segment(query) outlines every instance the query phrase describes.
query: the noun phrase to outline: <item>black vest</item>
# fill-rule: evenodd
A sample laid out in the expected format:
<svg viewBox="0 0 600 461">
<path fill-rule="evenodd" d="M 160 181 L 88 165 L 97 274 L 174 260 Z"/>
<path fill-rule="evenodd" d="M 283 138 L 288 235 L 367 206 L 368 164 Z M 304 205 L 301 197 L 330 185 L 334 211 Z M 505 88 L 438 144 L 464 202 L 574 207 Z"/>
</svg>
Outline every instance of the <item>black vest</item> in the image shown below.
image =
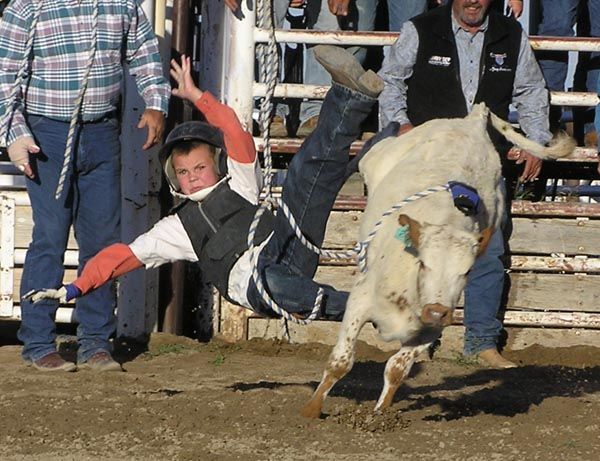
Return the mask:
<svg viewBox="0 0 600 461">
<path fill-rule="evenodd" d="M 467 106 L 462 90 L 457 49 L 451 24 L 451 4 L 446 7 L 438 8 L 412 19 L 419 37 L 419 45 L 412 76 L 408 79 L 407 98 L 408 116 L 411 123 L 416 126 L 435 118 L 459 118 L 467 115 Z M 489 109 L 504 120 L 508 119 L 509 107 L 512 100 L 515 73 L 519 53 L 522 30 L 518 22 L 490 10 L 488 17 L 488 28 L 485 34 L 480 67 L 478 90 L 473 103 L 485 102 Z M 502 158 L 511 145 L 494 130 L 487 130 Z"/>
<path fill-rule="evenodd" d="M 187 201 L 177 208 L 176 211 L 191 241 L 204 277 L 217 288 L 222 296 L 231 301 L 228 297 L 228 286 L 230 270 L 242 254 L 248 249 L 247 240 L 250 225 L 255 215 L 258 206 L 252 204 L 231 189 L 226 181 L 216 188 L 201 202 Z M 263 213 L 255 234 L 254 244 L 257 245 L 264 241 L 273 229 L 273 215 L 268 210 Z"/>
</svg>

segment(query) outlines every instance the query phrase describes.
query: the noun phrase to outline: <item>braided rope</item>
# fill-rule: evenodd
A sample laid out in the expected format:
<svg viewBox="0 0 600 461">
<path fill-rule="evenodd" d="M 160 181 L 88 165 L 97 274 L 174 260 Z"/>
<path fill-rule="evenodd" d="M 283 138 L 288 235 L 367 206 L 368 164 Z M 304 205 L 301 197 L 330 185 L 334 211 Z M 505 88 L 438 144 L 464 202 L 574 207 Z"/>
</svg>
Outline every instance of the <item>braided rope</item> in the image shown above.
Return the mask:
<svg viewBox="0 0 600 461">
<path fill-rule="evenodd" d="M 278 46 L 275 39 L 275 31 L 272 16 L 272 7 L 271 0 L 259 0 L 257 4 L 257 11 L 258 27 L 268 30 L 268 43 L 257 46 L 257 54 L 259 66 L 259 80 L 266 84 L 266 93 L 264 98 L 262 98 L 259 113 L 259 126 L 262 134 L 263 142 L 263 148 L 265 188 L 268 197 L 271 191 L 272 175 L 272 161 L 270 139 L 270 129 L 271 117 L 273 106 L 273 97 L 279 74 L 279 61 Z"/>
<path fill-rule="evenodd" d="M 252 277 L 257 288 L 263 299 L 270 308 L 285 319 L 299 324 L 306 325 L 316 318 L 320 310 L 323 294 L 322 288 L 319 289 L 314 305 L 309 316 L 304 319 L 298 319 L 277 305 L 266 292 L 259 273 L 255 256 L 253 251 L 254 247 L 254 237 L 261 217 L 265 210 L 270 207 L 269 203 L 276 203 L 279 207 L 279 212 L 283 212 L 296 236 L 306 247 L 318 255 L 336 259 L 357 257 L 360 272 L 364 274 L 367 270 L 367 251 L 369 246 L 386 218 L 407 204 L 441 191 L 446 191 L 450 189 L 449 184 L 432 187 L 412 195 L 397 203 L 384 212 L 365 239 L 357 244 L 354 250 L 334 251 L 323 250 L 308 241 L 299 228 L 295 219 L 284 202 L 279 199 L 267 198 L 257 211 L 250 227 L 247 241 L 251 257 L 251 264 L 253 268 Z"/>
<path fill-rule="evenodd" d="M 365 273 L 367 269 L 367 249 L 386 217 L 387 217 L 405 205 L 440 191 L 449 190 L 450 188 L 449 184 L 444 184 L 446 185 L 432 187 L 408 197 L 394 205 L 384 212 L 378 222 L 376 222 L 371 231 L 367 236 L 367 238 L 357 244 L 358 250 L 358 263 L 360 272 Z"/>
<path fill-rule="evenodd" d="M 282 330 L 282 337 L 290 339 L 287 321 L 305 325 L 309 323 L 317 317 L 323 297 L 323 289 L 319 288 L 311 314 L 304 319 L 297 318 L 278 305 L 269 295 L 263 285 L 252 250 L 254 246 L 254 237 L 260 217 L 271 203 L 272 171 L 272 161 L 270 139 L 270 125 L 273 106 L 273 97 L 279 74 L 279 57 L 272 18 L 272 6 L 270 0 L 257 0 L 257 22 L 259 27 L 268 30 L 268 43 L 257 46 L 257 54 L 259 66 L 259 80 L 266 83 L 266 93 L 261 102 L 259 113 L 259 125 L 263 138 L 264 182 L 265 193 L 267 198 L 258 209 L 251 225 L 248 237 L 248 244 L 250 251 L 253 270 L 252 278 L 264 302 L 275 312 L 280 315 L 283 321 Z"/>
<path fill-rule="evenodd" d="M 252 277 L 257 289 L 263 300 L 270 308 L 285 320 L 304 325 L 308 324 L 318 316 L 324 292 L 320 286 L 318 290 L 314 305 L 309 316 L 303 319 L 294 316 L 279 306 L 270 296 L 267 292 L 262 282 L 262 279 L 258 270 L 257 260 L 255 256 L 254 247 L 254 238 L 258 224 L 263 213 L 269 207 L 268 200 L 258 208 L 250 227 L 247 242 L 251 257 L 250 261 L 253 268 Z M 287 325 L 283 327 L 287 329 Z"/>
<path fill-rule="evenodd" d="M 82 82 L 76 99 L 75 99 L 67 138 L 63 164 L 54 198 L 58 200 L 62 193 L 69 168 L 71 160 L 73 145 L 78 118 L 82 105 L 89 78 L 95 57 L 97 41 L 98 17 L 99 11 L 98 0 L 93 0 L 92 31 L 91 44 Z"/>
<path fill-rule="evenodd" d="M 18 71 L 9 97 L 6 104 L 6 110 L 0 126 L 0 141 L 3 142 L 8 148 L 8 128 L 10 120 L 14 116 L 15 107 L 22 83 L 29 69 L 29 60 L 32 53 L 36 27 L 41 13 L 43 0 L 39 0 L 34 11 L 27 39 L 22 60 Z"/>
</svg>

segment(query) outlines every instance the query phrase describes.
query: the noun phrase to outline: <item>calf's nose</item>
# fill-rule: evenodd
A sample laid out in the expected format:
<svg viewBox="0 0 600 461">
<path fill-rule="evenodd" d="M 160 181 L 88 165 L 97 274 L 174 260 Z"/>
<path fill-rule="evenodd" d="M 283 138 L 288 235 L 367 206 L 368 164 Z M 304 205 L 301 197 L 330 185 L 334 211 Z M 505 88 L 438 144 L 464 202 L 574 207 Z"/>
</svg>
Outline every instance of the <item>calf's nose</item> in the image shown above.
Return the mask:
<svg viewBox="0 0 600 461">
<path fill-rule="evenodd" d="M 453 309 L 450 308 L 438 303 L 434 304 L 429 304 L 425 305 L 422 311 L 421 316 L 421 320 L 423 324 L 430 326 L 439 327 L 443 327 L 447 326 L 451 324 L 453 319 Z"/>
</svg>

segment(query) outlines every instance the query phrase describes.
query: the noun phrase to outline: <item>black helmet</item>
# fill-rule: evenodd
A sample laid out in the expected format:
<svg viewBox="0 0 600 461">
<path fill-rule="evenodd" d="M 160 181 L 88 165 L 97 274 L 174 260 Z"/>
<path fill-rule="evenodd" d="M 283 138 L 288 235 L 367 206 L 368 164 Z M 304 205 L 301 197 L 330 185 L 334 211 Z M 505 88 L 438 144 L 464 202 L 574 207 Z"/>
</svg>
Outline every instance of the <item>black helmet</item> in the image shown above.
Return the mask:
<svg viewBox="0 0 600 461">
<path fill-rule="evenodd" d="M 220 129 L 205 122 L 197 121 L 189 121 L 176 126 L 169 134 L 159 152 L 159 159 L 171 188 L 172 193 L 177 193 L 179 190 L 179 185 L 175 173 L 169 160 L 172 150 L 176 143 L 184 141 L 199 141 L 214 146 L 217 150 L 217 154 L 215 157 L 215 163 L 220 174 L 226 174 L 226 153 L 224 144 L 223 135 Z"/>
<path fill-rule="evenodd" d="M 213 126 L 205 122 L 197 121 L 189 121 L 180 124 L 173 129 L 167 137 L 159 153 L 159 159 L 164 160 L 169 156 L 173 147 L 177 142 L 186 141 L 200 141 L 214 146 L 219 149 L 224 149 L 223 135 L 220 129 Z"/>
</svg>

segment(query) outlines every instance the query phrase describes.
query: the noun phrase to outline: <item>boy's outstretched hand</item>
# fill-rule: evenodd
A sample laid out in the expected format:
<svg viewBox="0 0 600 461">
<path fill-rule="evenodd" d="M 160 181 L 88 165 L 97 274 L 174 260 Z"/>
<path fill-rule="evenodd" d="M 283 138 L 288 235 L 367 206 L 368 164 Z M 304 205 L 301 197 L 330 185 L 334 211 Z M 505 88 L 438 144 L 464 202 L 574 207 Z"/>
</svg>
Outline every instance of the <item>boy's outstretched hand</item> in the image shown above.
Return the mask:
<svg viewBox="0 0 600 461">
<path fill-rule="evenodd" d="M 82 292 L 72 283 L 63 286 L 57 289 L 49 289 L 31 290 L 22 297 L 22 300 L 34 303 L 44 300 L 57 300 L 60 302 L 67 302 L 82 295 Z"/>
<path fill-rule="evenodd" d="M 195 85 L 191 75 L 191 59 L 185 55 L 181 55 L 181 65 L 179 65 L 175 59 L 171 60 L 170 76 L 177 82 L 178 88 L 172 88 L 172 94 L 180 98 L 194 103 L 201 97 L 203 92 Z"/>
</svg>

